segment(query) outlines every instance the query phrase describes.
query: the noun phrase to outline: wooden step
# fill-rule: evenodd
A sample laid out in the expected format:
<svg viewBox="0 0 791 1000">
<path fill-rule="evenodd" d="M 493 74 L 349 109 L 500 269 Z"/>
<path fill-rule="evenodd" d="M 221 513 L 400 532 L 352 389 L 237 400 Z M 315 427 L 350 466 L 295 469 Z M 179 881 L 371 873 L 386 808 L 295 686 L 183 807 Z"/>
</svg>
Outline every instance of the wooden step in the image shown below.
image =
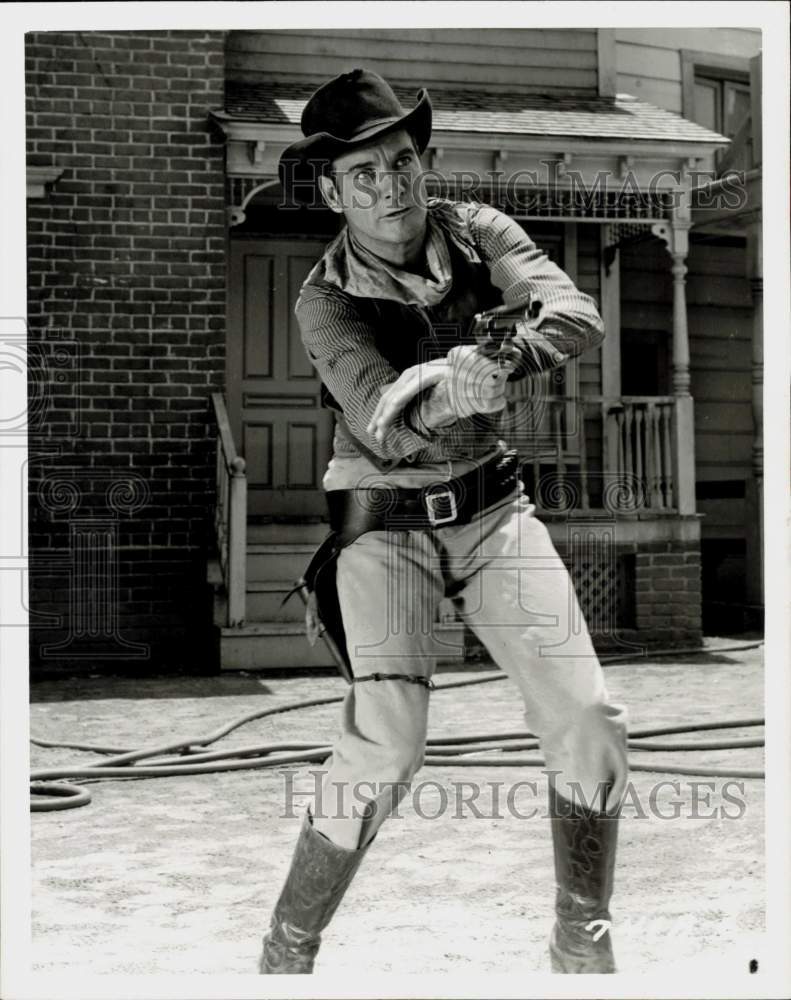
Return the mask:
<svg viewBox="0 0 791 1000">
<path fill-rule="evenodd" d="M 293 592 L 284 605 L 282 603 L 287 594 L 294 588 L 294 582 L 289 580 L 279 581 L 267 581 L 249 581 L 246 591 L 246 602 L 245 617 L 247 622 L 300 622 L 304 620 L 305 606 L 299 594 Z M 455 610 L 450 599 L 444 599 L 440 604 L 437 621 L 443 624 L 452 624 L 458 619 Z"/>
<path fill-rule="evenodd" d="M 279 522 L 263 524 L 247 524 L 247 538 L 248 544 L 269 544 L 310 543 L 316 546 L 324 539 L 329 532 L 329 523 L 322 523 Z"/>
<path fill-rule="evenodd" d="M 295 581 L 300 578 L 317 547 L 314 543 L 291 542 L 289 543 L 249 543 L 247 547 L 247 578 L 248 584 L 255 582 L 291 580 Z"/>
<path fill-rule="evenodd" d="M 316 549 L 328 533 L 327 523 L 291 523 L 248 524 L 246 605 L 244 625 L 226 628 L 227 598 L 218 565 L 212 565 L 207 575 L 214 592 L 214 622 L 220 636 L 222 670 L 240 669 L 265 672 L 304 667 L 337 670 L 333 657 L 322 639 L 311 647 L 305 634 L 304 620 L 305 608 L 297 593 L 281 608 L 281 601 L 303 573 Z M 450 601 L 443 601 L 440 609 L 436 635 L 444 645 L 440 663 L 463 663 L 464 627 L 454 619 L 455 612 Z"/>
<path fill-rule="evenodd" d="M 221 670 L 243 669 L 249 671 L 265 671 L 304 667 L 336 669 L 336 664 L 325 643 L 321 639 L 312 647 L 306 637 L 304 628 L 300 623 L 269 622 L 247 624 L 239 628 L 222 628 L 220 632 Z"/>
<path fill-rule="evenodd" d="M 249 581 L 246 588 L 245 617 L 246 622 L 300 622 L 304 621 L 305 607 L 299 593 L 292 593 L 285 605 L 281 603 L 294 586 L 296 581 L 296 571 L 292 579 L 254 580 Z M 227 610 L 227 595 L 220 576 L 213 584 L 214 623 L 219 626 L 225 625 Z M 456 611 L 451 600 L 446 598 L 441 601 L 438 610 L 437 621 L 445 626 L 457 622 Z"/>
<path fill-rule="evenodd" d="M 284 606 L 281 606 L 283 600 L 294 585 L 294 581 L 270 581 L 253 581 L 248 583 L 246 597 L 246 618 L 248 622 L 265 622 L 304 621 L 305 606 L 298 593 L 293 593 Z"/>
<path fill-rule="evenodd" d="M 245 612 L 245 622 L 250 623 L 281 623 L 285 622 L 300 623 L 304 621 L 305 606 L 298 593 L 292 594 L 286 604 L 282 605 L 284 599 L 294 585 L 291 581 L 264 581 L 249 584 L 246 591 Z M 216 626 L 225 627 L 227 619 L 227 596 L 222 588 L 214 592 L 213 605 L 213 621 Z"/>
<path fill-rule="evenodd" d="M 262 672 L 303 667 L 313 667 L 337 669 L 333 658 L 324 642 L 320 638 L 314 647 L 310 645 L 301 624 L 286 622 L 267 622 L 263 623 L 249 623 L 239 628 L 220 628 L 221 669 Z M 447 654 L 440 657 L 439 663 L 460 663 L 463 659 L 464 630 L 460 624 L 437 626 L 437 633 L 447 648 Z"/>
</svg>

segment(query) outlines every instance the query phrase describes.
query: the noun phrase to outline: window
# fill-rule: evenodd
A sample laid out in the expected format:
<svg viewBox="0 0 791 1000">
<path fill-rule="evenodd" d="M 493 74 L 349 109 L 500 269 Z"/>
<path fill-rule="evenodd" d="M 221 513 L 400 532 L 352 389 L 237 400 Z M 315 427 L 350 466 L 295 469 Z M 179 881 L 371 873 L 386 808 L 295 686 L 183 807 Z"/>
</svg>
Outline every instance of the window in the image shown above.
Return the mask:
<svg viewBox="0 0 791 1000">
<path fill-rule="evenodd" d="M 751 112 L 750 67 L 748 59 L 737 57 L 681 50 L 682 86 L 682 105 L 684 117 L 736 141 L 732 150 L 722 150 L 715 155 L 715 166 L 719 167 L 727 155 L 729 167 L 733 169 L 749 169 L 746 144 L 738 142 L 740 130 L 746 125 Z"/>
<path fill-rule="evenodd" d="M 750 111 L 750 91 L 749 84 L 729 79 L 717 79 L 696 74 L 695 81 L 695 106 L 697 121 L 701 124 L 730 138 L 734 138 Z"/>
<path fill-rule="evenodd" d="M 704 75 L 696 75 L 694 80 L 695 120 L 700 124 L 732 139 L 737 135 L 750 113 L 750 85 L 740 80 L 708 77 Z M 729 164 L 734 170 L 749 169 L 749 165 L 746 161 L 746 146 L 741 145 Z M 723 158 L 721 153 L 717 159 Z"/>
</svg>

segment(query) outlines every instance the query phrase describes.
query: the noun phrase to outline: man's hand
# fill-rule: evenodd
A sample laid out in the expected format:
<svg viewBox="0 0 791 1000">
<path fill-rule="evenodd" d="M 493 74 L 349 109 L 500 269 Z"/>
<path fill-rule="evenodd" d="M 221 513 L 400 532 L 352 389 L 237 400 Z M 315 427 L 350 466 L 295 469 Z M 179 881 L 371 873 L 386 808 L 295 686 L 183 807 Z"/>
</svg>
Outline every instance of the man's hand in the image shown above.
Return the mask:
<svg viewBox="0 0 791 1000">
<path fill-rule="evenodd" d="M 448 389 L 449 403 L 459 418 L 468 417 L 476 413 L 492 413 L 501 411 L 506 405 L 505 395 L 508 375 L 513 369 L 512 365 L 503 364 L 497 359 L 485 356 L 477 345 L 461 345 L 451 349 L 446 356 L 452 367 Z"/>
<path fill-rule="evenodd" d="M 410 367 L 403 372 L 396 381 L 382 388 L 382 395 L 367 429 L 381 444 L 388 429 L 396 418 L 419 393 L 434 386 L 437 393 L 442 393 L 448 413 L 448 422 L 477 413 L 493 413 L 503 409 L 506 403 L 505 392 L 510 368 L 482 355 L 476 345 L 461 345 L 451 349 L 446 357 Z"/>
<path fill-rule="evenodd" d="M 386 432 L 397 417 L 419 393 L 446 380 L 450 371 L 450 367 L 447 358 L 441 358 L 406 368 L 395 382 L 382 386 L 381 390 L 382 394 L 371 420 L 366 428 L 369 434 L 374 435 L 379 443 L 383 442 Z"/>
</svg>

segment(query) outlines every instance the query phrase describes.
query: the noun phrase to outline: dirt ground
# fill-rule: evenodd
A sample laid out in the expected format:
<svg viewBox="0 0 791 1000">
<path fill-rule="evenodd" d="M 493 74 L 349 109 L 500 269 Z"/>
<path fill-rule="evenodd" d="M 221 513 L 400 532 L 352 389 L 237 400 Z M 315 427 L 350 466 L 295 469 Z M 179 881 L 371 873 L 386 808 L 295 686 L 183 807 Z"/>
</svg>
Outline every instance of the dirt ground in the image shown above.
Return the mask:
<svg viewBox="0 0 791 1000">
<path fill-rule="evenodd" d="M 288 798 L 284 772 L 251 770 L 223 774 L 91 783 L 92 804 L 75 810 L 32 814 L 34 969 L 55 974 L 232 974 L 254 972 L 259 941 L 288 865 L 306 796 Z M 552 920 L 553 875 L 549 823 L 542 817 L 544 782 L 537 768 L 477 767 L 425 767 L 415 781 L 420 797 L 411 796 L 383 829 L 325 936 L 319 960 L 323 972 L 355 976 L 360 968 L 407 973 L 547 971 L 546 942 Z M 621 971 L 658 973 L 668 962 L 720 957 L 740 973 L 763 930 L 763 780 L 707 779 L 634 771 L 632 804 L 624 807 L 613 910 L 613 938 Z M 287 678 L 232 674 L 215 677 L 61 679 L 32 685 L 31 732 L 34 736 L 134 748 L 203 733 L 260 707 L 344 692 L 344 681 L 331 676 Z M 762 649 L 670 660 L 611 665 L 605 669 L 611 696 L 629 706 L 632 727 L 763 715 Z M 523 729 L 519 700 L 508 680 L 433 694 L 430 733 L 436 735 Z M 329 705 L 257 721 L 233 733 L 221 745 L 240 746 L 287 738 L 333 740 L 338 706 Z M 715 766 L 762 767 L 762 748 L 675 753 L 671 759 Z M 32 748 L 33 768 L 95 759 L 94 755 L 71 750 Z M 458 801 L 459 781 L 479 782 L 478 816 Z M 295 792 L 311 789 L 310 764 L 289 768 Z M 477 666 L 438 675 L 438 682 L 487 673 Z M 539 795 L 514 786 L 535 779 Z M 708 645 L 733 645 L 733 640 L 708 639 Z M 537 805 L 540 818 L 523 818 Z M 730 733 L 748 737 L 762 729 Z M 497 807 L 493 782 L 501 782 Z"/>
</svg>

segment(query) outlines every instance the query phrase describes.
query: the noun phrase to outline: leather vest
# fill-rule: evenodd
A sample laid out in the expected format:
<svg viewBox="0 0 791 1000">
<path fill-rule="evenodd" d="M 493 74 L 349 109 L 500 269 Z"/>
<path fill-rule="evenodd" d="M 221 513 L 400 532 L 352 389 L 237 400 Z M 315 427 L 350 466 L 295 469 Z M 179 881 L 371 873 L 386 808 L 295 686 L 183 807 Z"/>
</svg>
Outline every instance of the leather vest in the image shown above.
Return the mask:
<svg viewBox="0 0 791 1000">
<path fill-rule="evenodd" d="M 491 282 L 487 265 L 470 261 L 452 241 L 448 240 L 453 278 L 451 287 L 440 303 L 434 306 L 409 305 L 386 299 L 354 298 L 361 317 L 375 332 L 375 343 L 382 356 L 400 373 L 410 367 L 447 354 L 454 345 L 472 343 L 471 328 L 474 314 L 502 304 L 502 293 Z M 322 396 L 324 405 L 340 411 L 340 407 L 324 386 Z"/>
</svg>

